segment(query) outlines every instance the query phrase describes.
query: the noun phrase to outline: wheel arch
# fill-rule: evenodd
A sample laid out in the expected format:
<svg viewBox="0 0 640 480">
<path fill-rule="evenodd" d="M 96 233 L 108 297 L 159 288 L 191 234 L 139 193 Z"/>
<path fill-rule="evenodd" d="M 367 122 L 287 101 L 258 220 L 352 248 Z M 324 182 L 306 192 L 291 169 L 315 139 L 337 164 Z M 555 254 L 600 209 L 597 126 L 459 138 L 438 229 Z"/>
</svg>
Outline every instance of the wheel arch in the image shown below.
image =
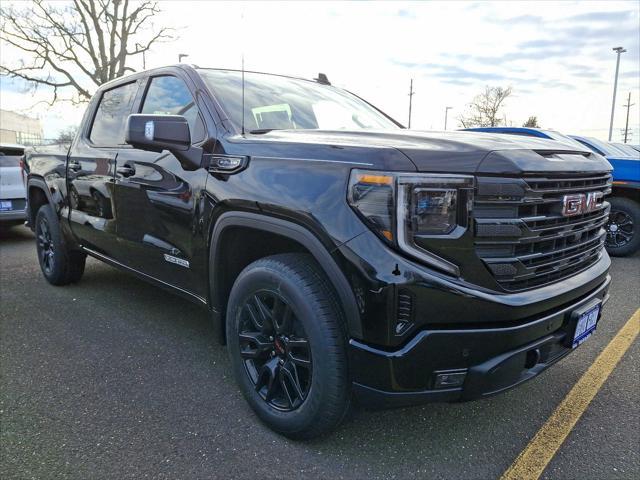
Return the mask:
<svg viewBox="0 0 640 480">
<path fill-rule="evenodd" d="M 27 183 L 27 218 L 28 226 L 33 230 L 35 223 L 35 217 L 40 207 L 47 203 L 54 206 L 54 203 L 52 199 L 46 183 L 44 179 L 36 178 L 30 178 Z"/>
<path fill-rule="evenodd" d="M 244 267 L 261 256 L 255 258 L 251 256 L 228 273 L 223 270 L 225 251 L 228 255 L 230 237 L 228 233 L 239 230 L 250 230 L 262 232 L 272 239 L 278 238 L 282 242 L 269 254 L 282 253 L 286 251 L 297 251 L 306 252 L 312 255 L 326 275 L 337 295 L 346 320 L 349 335 L 361 338 L 362 330 L 360 315 L 355 296 L 347 279 L 329 251 L 313 233 L 301 225 L 282 219 L 249 212 L 228 212 L 221 215 L 213 227 L 210 239 L 209 258 L 209 299 L 214 318 L 214 324 L 219 340 L 224 343 L 225 334 L 224 330 L 226 307 L 226 299 L 236 277 Z"/>
<path fill-rule="evenodd" d="M 612 194 L 607 198 L 618 197 L 622 197 L 640 203 L 640 183 L 620 184 L 614 184 L 612 190 Z"/>
</svg>

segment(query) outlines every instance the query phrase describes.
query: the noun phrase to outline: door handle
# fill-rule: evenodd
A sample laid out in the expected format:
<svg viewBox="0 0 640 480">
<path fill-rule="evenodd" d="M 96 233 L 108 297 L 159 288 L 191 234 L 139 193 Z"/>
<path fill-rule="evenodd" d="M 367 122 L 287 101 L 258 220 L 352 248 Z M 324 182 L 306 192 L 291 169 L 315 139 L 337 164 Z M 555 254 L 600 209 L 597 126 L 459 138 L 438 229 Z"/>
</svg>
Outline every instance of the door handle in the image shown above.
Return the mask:
<svg viewBox="0 0 640 480">
<path fill-rule="evenodd" d="M 123 177 L 127 177 L 131 176 L 135 174 L 135 169 L 133 166 L 125 164 L 125 165 L 116 168 L 116 173 L 122 175 Z"/>
<path fill-rule="evenodd" d="M 68 168 L 73 171 L 76 172 L 81 170 L 82 168 L 81 164 L 79 162 L 71 161 L 70 161 L 68 165 Z"/>
</svg>

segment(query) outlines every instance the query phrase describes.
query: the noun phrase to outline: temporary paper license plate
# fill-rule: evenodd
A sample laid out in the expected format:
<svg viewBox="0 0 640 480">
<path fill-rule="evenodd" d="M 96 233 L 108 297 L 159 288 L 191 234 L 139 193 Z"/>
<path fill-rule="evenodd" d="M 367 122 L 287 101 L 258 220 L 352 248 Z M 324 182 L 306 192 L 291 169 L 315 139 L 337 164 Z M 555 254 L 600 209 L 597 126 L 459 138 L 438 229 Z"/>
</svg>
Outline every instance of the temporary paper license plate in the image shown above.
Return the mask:
<svg viewBox="0 0 640 480">
<path fill-rule="evenodd" d="M 598 304 L 587 311 L 579 315 L 577 321 L 572 343 L 572 348 L 575 348 L 588 339 L 595 331 L 599 315 L 601 304 Z"/>
<path fill-rule="evenodd" d="M 11 200 L 1 200 L 0 203 L 0 211 L 4 211 L 11 210 L 13 209 Z"/>
</svg>

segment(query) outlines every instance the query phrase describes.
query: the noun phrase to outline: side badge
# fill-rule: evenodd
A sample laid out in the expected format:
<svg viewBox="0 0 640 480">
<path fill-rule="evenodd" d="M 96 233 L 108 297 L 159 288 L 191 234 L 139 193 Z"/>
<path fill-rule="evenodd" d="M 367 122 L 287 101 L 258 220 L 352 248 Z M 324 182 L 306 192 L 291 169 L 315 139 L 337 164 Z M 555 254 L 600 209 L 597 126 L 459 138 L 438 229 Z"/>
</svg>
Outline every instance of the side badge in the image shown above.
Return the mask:
<svg viewBox="0 0 640 480">
<path fill-rule="evenodd" d="M 223 155 L 221 154 L 209 155 L 209 167 L 208 169 L 210 173 L 227 174 L 233 174 L 241 171 L 246 168 L 249 160 L 248 156 Z"/>
<path fill-rule="evenodd" d="M 164 256 L 165 261 L 187 268 L 191 268 L 190 267 L 189 261 L 173 256 L 167 254 L 163 254 Z"/>
<path fill-rule="evenodd" d="M 154 123 L 153 121 L 149 121 L 145 123 L 145 131 L 144 135 L 147 140 L 152 141 L 154 140 Z"/>
</svg>

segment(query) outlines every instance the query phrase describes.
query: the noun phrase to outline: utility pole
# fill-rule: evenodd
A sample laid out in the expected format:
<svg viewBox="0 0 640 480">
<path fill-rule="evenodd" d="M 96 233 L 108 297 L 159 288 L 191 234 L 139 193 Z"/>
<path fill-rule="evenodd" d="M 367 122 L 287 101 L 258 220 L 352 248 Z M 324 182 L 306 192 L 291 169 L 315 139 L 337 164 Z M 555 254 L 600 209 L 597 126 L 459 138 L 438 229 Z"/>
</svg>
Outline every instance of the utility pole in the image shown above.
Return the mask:
<svg viewBox="0 0 640 480">
<path fill-rule="evenodd" d="M 629 115 L 630 107 L 636 105 L 631 103 L 631 92 L 629 92 L 628 97 L 627 104 L 623 105 L 623 106 L 627 108 L 626 121 L 626 123 L 624 133 L 624 141 L 625 145 L 627 143 L 628 135 Z"/>
<path fill-rule="evenodd" d="M 444 128 L 445 132 L 447 129 L 448 111 L 454 107 L 447 106 L 446 108 L 445 106 L 445 113 Z"/>
<path fill-rule="evenodd" d="M 617 52 L 617 57 L 615 73 L 613 94 L 611 115 L 609 131 L 608 139 L 609 143 L 612 139 L 612 134 L 614 117 L 617 86 L 619 69 L 620 57 L 621 53 L 625 53 L 627 51 L 622 47 L 616 47 L 611 50 Z"/>
<path fill-rule="evenodd" d="M 413 80 L 412 78 L 410 82 L 409 101 L 409 108 L 408 125 L 409 130 L 411 127 L 412 107 L 412 98 L 415 93 L 413 90 Z"/>
</svg>

